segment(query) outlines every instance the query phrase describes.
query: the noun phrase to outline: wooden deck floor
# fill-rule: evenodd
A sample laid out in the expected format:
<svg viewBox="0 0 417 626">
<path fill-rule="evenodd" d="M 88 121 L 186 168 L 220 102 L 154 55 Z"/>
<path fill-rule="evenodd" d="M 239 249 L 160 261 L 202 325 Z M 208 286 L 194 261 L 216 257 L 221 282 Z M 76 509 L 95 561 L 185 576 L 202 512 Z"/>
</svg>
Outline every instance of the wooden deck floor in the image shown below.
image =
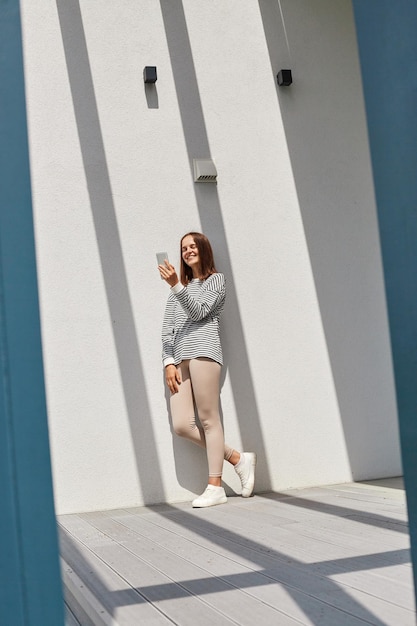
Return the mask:
<svg viewBox="0 0 417 626">
<path fill-rule="evenodd" d="M 250 499 L 230 498 L 227 504 L 207 509 L 192 509 L 190 503 L 59 516 L 63 576 L 67 602 L 82 626 L 109 624 L 124 626 L 149 625 L 211 626 L 232 624 L 293 626 L 300 624 L 327 626 L 359 626 L 364 624 L 402 626 L 415 625 L 415 610 L 404 492 L 400 478 L 257 495 Z"/>
</svg>

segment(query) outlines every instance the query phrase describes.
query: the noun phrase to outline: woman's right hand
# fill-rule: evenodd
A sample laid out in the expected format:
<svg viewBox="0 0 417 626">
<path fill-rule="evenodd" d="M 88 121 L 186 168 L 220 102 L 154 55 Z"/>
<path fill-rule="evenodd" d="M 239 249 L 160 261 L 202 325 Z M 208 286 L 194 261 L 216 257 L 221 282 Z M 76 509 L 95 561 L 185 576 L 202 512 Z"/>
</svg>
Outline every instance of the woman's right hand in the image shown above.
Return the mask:
<svg viewBox="0 0 417 626">
<path fill-rule="evenodd" d="M 180 370 L 174 365 L 170 364 L 165 367 L 165 375 L 166 383 L 169 389 L 172 394 L 178 393 L 181 382 Z"/>
<path fill-rule="evenodd" d="M 164 264 L 157 265 L 159 270 L 161 278 L 165 280 L 168 284 L 171 287 L 175 286 L 179 281 L 178 277 L 176 273 L 175 267 L 171 264 L 165 259 Z"/>
</svg>

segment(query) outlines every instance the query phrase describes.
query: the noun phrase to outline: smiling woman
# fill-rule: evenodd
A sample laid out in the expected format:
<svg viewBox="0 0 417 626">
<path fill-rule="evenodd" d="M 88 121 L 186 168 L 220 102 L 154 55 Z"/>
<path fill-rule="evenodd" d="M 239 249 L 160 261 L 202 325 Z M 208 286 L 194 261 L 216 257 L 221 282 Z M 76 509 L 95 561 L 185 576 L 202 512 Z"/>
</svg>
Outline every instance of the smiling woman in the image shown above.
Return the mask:
<svg viewBox="0 0 417 626">
<path fill-rule="evenodd" d="M 187 285 L 190 280 L 197 278 L 204 280 L 209 276 L 217 272 L 214 261 L 212 249 L 209 240 L 205 236 L 200 233 L 195 232 L 191 232 L 182 237 L 181 244 L 181 280 L 182 284 Z"/>
<path fill-rule="evenodd" d="M 225 276 L 217 271 L 210 242 L 202 233 L 191 232 L 183 236 L 180 243 L 181 261 L 181 280 L 179 280 L 174 266 L 167 261 L 158 266 L 161 276 L 171 288 L 165 311 L 162 334 L 163 356 L 166 383 L 171 393 L 170 404 L 173 425 L 175 433 L 206 449 L 208 462 L 208 484 L 204 493 L 193 501 L 193 507 L 206 507 L 227 502 L 225 491 L 221 484 L 223 460 L 227 460 L 233 465 L 241 481 L 243 497 L 249 497 L 253 493 L 256 461 L 255 453 L 241 453 L 225 444 L 219 409 L 220 375 L 223 358 L 219 332 L 219 320 L 225 304 L 226 291 Z M 197 409 L 200 425 L 196 423 L 195 405 Z"/>
<path fill-rule="evenodd" d="M 185 267 L 192 269 L 193 266 L 200 266 L 200 257 L 199 250 L 193 236 L 191 234 L 184 237 L 182 241 L 181 250 L 181 256 L 184 262 Z"/>
</svg>

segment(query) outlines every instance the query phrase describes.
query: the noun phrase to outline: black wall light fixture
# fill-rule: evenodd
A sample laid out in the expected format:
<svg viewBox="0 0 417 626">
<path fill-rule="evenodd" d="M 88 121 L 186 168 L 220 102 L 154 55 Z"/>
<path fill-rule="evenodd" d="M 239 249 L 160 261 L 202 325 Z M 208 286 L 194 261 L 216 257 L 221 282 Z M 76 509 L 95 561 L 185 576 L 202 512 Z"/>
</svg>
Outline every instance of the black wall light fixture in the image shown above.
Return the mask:
<svg viewBox="0 0 417 626">
<path fill-rule="evenodd" d="M 277 77 L 277 81 L 279 86 L 288 86 L 292 84 L 292 73 L 290 69 L 282 69 L 278 72 Z"/>
<path fill-rule="evenodd" d="M 144 83 L 155 83 L 157 80 L 157 70 L 156 66 L 145 66 L 143 71 Z"/>
</svg>

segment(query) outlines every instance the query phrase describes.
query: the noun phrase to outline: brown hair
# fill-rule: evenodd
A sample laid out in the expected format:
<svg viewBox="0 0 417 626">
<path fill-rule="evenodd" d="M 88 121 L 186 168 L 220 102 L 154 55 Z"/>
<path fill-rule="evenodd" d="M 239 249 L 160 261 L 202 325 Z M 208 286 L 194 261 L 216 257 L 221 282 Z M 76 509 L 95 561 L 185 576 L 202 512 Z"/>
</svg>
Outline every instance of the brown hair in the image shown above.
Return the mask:
<svg viewBox="0 0 417 626">
<path fill-rule="evenodd" d="M 187 285 L 193 277 L 192 269 L 185 263 L 182 257 L 182 243 L 185 237 L 192 236 L 197 247 L 199 255 L 201 270 L 201 276 L 204 280 L 214 273 L 218 273 L 215 266 L 212 248 L 208 239 L 204 234 L 196 232 L 189 232 L 182 237 L 180 243 L 181 275 L 180 280 L 183 285 Z"/>
</svg>

